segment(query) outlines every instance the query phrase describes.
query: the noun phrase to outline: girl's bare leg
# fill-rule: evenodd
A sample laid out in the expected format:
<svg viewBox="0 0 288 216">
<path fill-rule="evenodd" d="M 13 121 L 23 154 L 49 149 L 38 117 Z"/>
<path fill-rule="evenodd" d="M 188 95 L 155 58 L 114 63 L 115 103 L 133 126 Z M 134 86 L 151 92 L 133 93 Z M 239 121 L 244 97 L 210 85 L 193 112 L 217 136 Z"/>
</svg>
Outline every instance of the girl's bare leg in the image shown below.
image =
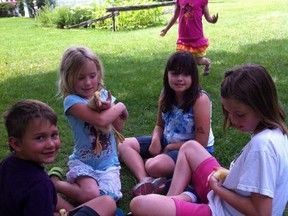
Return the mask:
<svg viewBox="0 0 288 216">
<path fill-rule="evenodd" d="M 99 197 L 98 197 L 91 200 L 83 204 L 82 206 L 88 206 L 96 211 L 99 215 L 108 216 L 115 216 L 117 207 L 116 204 L 116 203 L 113 199 L 113 198 L 107 195 Z"/>
<path fill-rule="evenodd" d="M 64 199 L 59 195 L 57 195 L 57 204 L 55 210 L 57 213 L 61 210 L 59 209 L 66 209 L 64 210 L 69 211 L 75 208 L 74 206 Z"/>
<path fill-rule="evenodd" d="M 202 65 L 204 66 L 203 70 L 203 74 L 204 76 L 209 75 L 209 74 L 211 70 L 211 62 L 209 58 L 205 57 L 196 57 L 196 61 L 198 65 Z"/>
<path fill-rule="evenodd" d="M 96 181 L 92 178 L 88 177 L 79 177 L 77 178 L 75 183 L 71 183 L 64 181 L 60 181 L 60 179 L 56 176 L 51 176 L 50 178 L 54 184 L 57 191 L 58 192 L 63 194 L 69 198 L 81 204 L 86 202 L 99 196 L 100 195 L 99 188 Z"/>
<path fill-rule="evenodd" d="M 178 157 L 173 176 L 172 180 L 171 185 L 167 194 L 167 196 L 175 196 L 181 194 L 184 190 L 187 185 L 191 182 L 192 178 L 192 174 L 201 163 L 205 160 L 211 156 L 208 152 L 202 145 L 195 141 L 189 141 L 185 143 L 184 143 L 180 149 Z"/>
<path fill-rule="evenodd" d="M 174 167 L 175 169 L 175 164 L 173 160 L 167 155 L 163 154 L 160 154 L 156 156 L 147 160 L 145 164 L 145 168 L 149 176 L 156 178 L 159 177 L 169 177 L 173 175 Z"/>
<path fill-rule="evenodd" d="M 136 138 L 126 138 L 124 142 L 123 143 L 119 143 L 118 148 L 119 154 L 121 159 L 138 180 L 140 182 L 143 178 L 148 176 L 147 172 L 145 170 L 144 162 L 142 158 L 139 153 L 140 153 L 140 145 Z"/>
<path fill-rule="evenodd" d="M 174 201 L 169 197 L 161 195 L 153 194 L 148 194 L 150 195 L 145 195 L 134 197 L 130 203 L 130 209 L 134 216 L 161 216 L 165 215 L 166 216 L 175 216 L 176 214 L 176 209 Z"/>
</svg>

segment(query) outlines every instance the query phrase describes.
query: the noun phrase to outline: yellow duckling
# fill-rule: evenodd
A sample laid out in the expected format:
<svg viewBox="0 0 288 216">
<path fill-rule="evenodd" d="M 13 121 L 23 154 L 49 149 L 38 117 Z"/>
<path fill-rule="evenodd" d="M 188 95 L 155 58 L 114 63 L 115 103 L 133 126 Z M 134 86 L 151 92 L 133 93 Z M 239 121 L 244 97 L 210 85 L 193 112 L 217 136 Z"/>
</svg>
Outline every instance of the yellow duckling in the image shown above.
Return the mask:
<svg viewBox="0 0 288 216">
<path fill-rule="evenodd" d="M 67 216 L 67 213 L 65 209 L 60 209 L 59 213 L 60 215 L 61 216 Z"/>
<path fill-rule="evenodd" d="M 93 96 L 93 98 L 89 100 L 88 106 L 92 109 L 98 112 L 100 112 L 99 108 L 102 104 L 102 95 L 101 91 L 96 91 Z M 102 128 L 95 128 L 96 131 L 99 131 L 103 133 L 107 133 L 111 131 L 112 129 L 115 133 L 117 138 L 117 142 L 120 143 L 122 143 L 125 139 L 122 134 L 121 134 L 111 125 L 106 126 L 108 127 Z M 101 152 L 102 150 L 102 146 L 99 139 L 99 133 L 97 133 L 96 142 L 94 152 L 97 154 Z M 109 90 L 108 93 L 109 94 L 110 94 Z"/>
<path fill-rule="evenodd" d="M 218 170 L 213 173 L 215 174 L 213 174 L 215 178 L 219 181 L 222 181 L 223 182 L 228 174 L 229 172 L 229 170 L 224 168 L 222 168 L 218 169 Z"/>
</svg>

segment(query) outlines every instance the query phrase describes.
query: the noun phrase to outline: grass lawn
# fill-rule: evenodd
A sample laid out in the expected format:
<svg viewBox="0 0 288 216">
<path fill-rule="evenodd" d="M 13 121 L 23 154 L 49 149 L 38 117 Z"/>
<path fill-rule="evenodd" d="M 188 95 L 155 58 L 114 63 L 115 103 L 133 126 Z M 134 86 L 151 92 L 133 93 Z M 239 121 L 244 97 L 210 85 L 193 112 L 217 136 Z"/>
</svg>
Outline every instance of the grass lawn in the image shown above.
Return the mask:
<svg viewBox="0 0 288 216">
<path fill-rule="evenodd" d="M 71 45 L 81 45 L 88 46 L 96 52 L 102 61 L 105 69 L 105 84 L 115 97 L 126 105 L 130 115 L 123 133 L 125 137 L 151 134 L 156 120 L 157 108 L 157 100 L 162 87 L 162 76 L 166 62 L 170 54 L 174 52 L 177 35 L 177 25 L 173 26 L 163 39 L 159 34 L 163 26 L 140 30 L 115 32 L 93 29 L 76 29 L 64 30 L 35 27 L 33 19 L 21 18 L 0 18 L 0 93 L 1 97 L 0 110 L 1 114 L 16 101 L 22 99 L 36 99 L 48 103 L 59 115 L 59 124 L 62 146 L 55 163 L 47 166 L 47 170 L 54 166 L 59 166 L 67 169 L 67 159 L 73 148 L 73 141 L 69 126 L 63 116 L 62 100 L 56 97 L 57 89 L 56 83 L 58 67 L 64 50 Z M 210 94 L 213 102 L 213 118 L 212 126 L 215 137 L 215 155 L 222 165 L 228 167 L 229 163 L 240 150 L 249 138 L 249 134 L 242 135 L 236 131 L 231 131 L 224 135 L 222 131 L 222 118 L 220 98 L 220 84 L 225 70 L 243 63 L 259 63 L 268 69 L 276 83 L 280 99 L 287 113 L 288 109 L 287 71 L 288 63 L 288 0 L 251 0 L 244 3 L 240 0 L 224 1 L 215 0 L 209 2 L 210 14 L 219 13 L 218 23 L 212 25 L 203 20 L 205 33 L 209 40 L 210 45 L 207 53 L 212 61 L 212 73 L 206 77 L 201 76 L 202 87 Z M 130 193 L 132 188 L 137 182 L 123 163 L 121 177 L 124 197 L 118 204 L 127 214 L 129 202 L 132 197 Z M 3 124 L 0 124 L 0 160 L 10 153 L 6 142 L 7 138 Z M 166 16 L 168 21 L 173 14 Z"/>
</svg>

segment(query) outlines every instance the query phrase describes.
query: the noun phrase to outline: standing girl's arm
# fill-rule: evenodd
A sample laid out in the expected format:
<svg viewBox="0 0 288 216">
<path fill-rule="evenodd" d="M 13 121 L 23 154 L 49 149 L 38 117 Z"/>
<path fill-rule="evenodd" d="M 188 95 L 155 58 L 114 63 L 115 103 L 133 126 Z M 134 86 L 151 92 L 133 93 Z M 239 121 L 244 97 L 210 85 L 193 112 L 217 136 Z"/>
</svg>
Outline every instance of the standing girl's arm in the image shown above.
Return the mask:
<svg viewBox="0 0 288 216">
<path fill-rule="evenodd" d="M 81 120 L 97 127 L 105 127 L 110 124 L 114 122 L 117 118 L 123 115 L 123 112 L 128 118 L 128 113 L 124 104 L 120 102 L 116 104 L 111 106 L 110 108 L 100 112 L 97 112 L 88 107 L 87 104 L 83 103 L 77 103 L 70 107 L 68 111 L 67 110 L 67 114 L 72 115 L 77 118 L 81 119 Z"/>
<path fill-rule="evenodd" d="M 218 13 L 215 15 L 211 16 L 209 12 L 208 5 L 208 3 L 204 8 L 203 10 L 204 16 L 207 22 L 212 23 L 213 23 L 213 24 L 217 22 L 218 18 Z"/>
<path fill-rule="evenodd" d="M 194 116 L 195 128 L 195 140 L 198 141 L 205 149 L 207 146 L 210 132 L 211 118 L 211 103 L 209 97 L 204 93 L 200 93 L 199 97 L 196 101 L 193 107 Z"/>
<path fill-rule="evenodd" d="M 165 36 L 168 31 L 174 24 L 177 20 L 179 16 L 180 12 L 180 7 L 176 2 L 175 11 L 174 9 L 174 14 L 167 26 L 161 31 L 160 36 Z"/>
<path fill-rule="evenodd" d="M 161 144 L 161 140 L 163 135 L 164 127 L 164 123 L 162 117 L 162 112 L 160 108 L 160 101 L 158 101 L 158 111 L 156 124 L 154 129 L 153 132 L 151 144 L 149 148 L 149 151 L 151 155 L 155 156 L 161 153 L 162 148 Z"/>
</svg>

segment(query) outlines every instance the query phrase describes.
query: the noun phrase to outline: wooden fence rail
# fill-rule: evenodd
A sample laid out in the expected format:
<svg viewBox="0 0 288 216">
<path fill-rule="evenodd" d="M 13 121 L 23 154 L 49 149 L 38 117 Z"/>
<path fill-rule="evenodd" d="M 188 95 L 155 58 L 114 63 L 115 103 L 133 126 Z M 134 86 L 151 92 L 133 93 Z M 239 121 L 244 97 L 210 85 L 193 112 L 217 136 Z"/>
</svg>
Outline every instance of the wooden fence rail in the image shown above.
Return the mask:
<svg viewBox="0 0 288 216">
<path fill-rule="evenodd" d="M 169 6 L 175 4 L 175 1 L 171 1 L 167 2 L 163 2 L 154 4 L 144 5 L 128 6 L 114 7 L 116 6 L 106 8 L 106 11 L 111 14 L 108 14 L 100 18 L 90 20 L 77 24 L 70 26 L 67 27 L 68 29 L 73 28 L 77 28 L 90 25 L 90 24 L 107 19 L 108 18 L 112 18 L 112 30 L 114 33 L 116 28 L 115 25 L 115 17 L 118 16 L 120 11 L 124 11 L 141 10 L 148 9 L 165 6 Z"/>
<path fill-rule="evenodd" d="M 114 17 L 119 15 L 119 12 L 115 12 L 112 14 L 113 13 L 109 14 L 108 14 L 100 18 L 93 19 L 82 22 L 78 24 L 72 25 L 67 27 L 67 29 L 75 28 L 79 28 L 85 26 L 87 26 L 91 24 L 99 21 L 103 21 L 104 20 L 112 17 L 112 20 L 114 15 Z"/>
<path fill-rule="evenodd" d="M 106 11 L 112 13 L 112 31 L 114 32 L 116 28 L 115 27 L 115 17 L 114 13 L 116 12 L 125 11 L 138 10 L 149 9 L 158 7 L 174 5 L 175 3 L 175 1 L 171 1 L 167 2 L 163 2 L 154 4 L 144 5 L 128 6 L 114 7 L 116 6 L 106 8 Z"/>
<path fill-rule="evenodd" d="M 110 7 L 106 8 L 106 10 L 107 12 L 124 11 L 139 10 L 148 9 L 164 6 L 169 6 L 175 4 L 174 0 L 169 2 L 163 2 L 155 4 L 144 5 L 128 6 L 115 7 L 114 5 L 114 7 Z"/>
</svg>

